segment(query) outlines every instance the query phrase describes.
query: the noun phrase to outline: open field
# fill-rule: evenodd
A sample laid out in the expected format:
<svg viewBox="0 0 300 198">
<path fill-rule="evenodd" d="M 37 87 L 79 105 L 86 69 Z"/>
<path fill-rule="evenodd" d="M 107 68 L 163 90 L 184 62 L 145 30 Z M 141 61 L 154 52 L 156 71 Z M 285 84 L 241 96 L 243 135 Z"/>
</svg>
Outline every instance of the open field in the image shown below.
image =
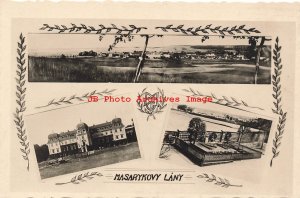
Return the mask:
<svg viewBox="0 0 300 198">
<path fill-rule="evenodd" d="M 139 82 L 142 83 L 212 83 L 217 84 L 221 83 L 228 84 L 250 84 L 254 83 L 255 66 L 253 62 L 242 60 L 237 60 L 233 61 L 227 60 L 185 60 L 179 63 L 163 60 L 146 60 Z M 90 57 L 80 58 L 58 58 L 36 57 L 29 57 L 29 81 L 34 82 L 125 82 L 132 82 L 135 74 L 135 70 L 139 60 L 128 58 L 130 59 L 94 58 Z M 258 75 L 258 84 L 269 84 L 271 81 L 271 70 L 270 66 L 261 66 Z"/>
<path fill-rule="evenodd" d="M 70 159 L 67 163 L 54 166 L 48 166 L 39 168 L 41 178 L 43 179 L 47 178 L 61 175 L 75 172 L 93 168 L 99 167 L 107 165 L 139 158 L 141 157 L 138 146 L 138 142 L 129 143 L 129 144 L 111 148 L 105 149 L 98 153 L 87 157 L 83 157 L 74 159 L 74 158 Z"/>
</svg>

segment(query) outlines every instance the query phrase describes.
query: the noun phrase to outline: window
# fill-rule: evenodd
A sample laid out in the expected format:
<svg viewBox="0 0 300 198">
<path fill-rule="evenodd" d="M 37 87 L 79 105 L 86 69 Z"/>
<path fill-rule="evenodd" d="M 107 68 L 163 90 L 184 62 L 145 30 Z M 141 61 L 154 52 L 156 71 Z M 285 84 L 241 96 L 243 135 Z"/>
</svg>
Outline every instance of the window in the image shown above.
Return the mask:
<svg viewBox="0 0 300 198">
<path fill-rule="evenodd" d="M 118 135 L 116 135 L 116 139 L 119 139 Z"/>
<path fill-rule="evenodd" d="M 115 129 L 115 132 L 117 132 L 117 129 Z"/>
<path fill-rule="evenodd" d="M 55 151 L 56 150 L 52 149 L 52 153 L 55 153 Z"/>
<path fill-rule="evenodd" d="M 121 134 L 121 138 L 123 138 L 123 134 Z"/>
<path fill-rule="evenodd" d="M 119 131 L 121 132 L 122 131 L 120 127 Z"/>
</svg>

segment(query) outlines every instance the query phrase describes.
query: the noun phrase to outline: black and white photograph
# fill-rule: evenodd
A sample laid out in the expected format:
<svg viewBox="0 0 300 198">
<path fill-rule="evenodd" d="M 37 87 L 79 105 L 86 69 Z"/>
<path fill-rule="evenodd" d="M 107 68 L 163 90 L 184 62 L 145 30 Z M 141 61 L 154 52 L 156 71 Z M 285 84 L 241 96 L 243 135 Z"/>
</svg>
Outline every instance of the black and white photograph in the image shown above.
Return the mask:
<svg viewBox="0 0 300 198">
<path fill-rule="evenodd" d="M 296 65 L 300 62 L 300 16 L 300 5 L 283 3 L 263 4 L 175 2 L 98 2 L 24 3 L 0 0 L 1 26 L 1 87 L 2 93 L 1 108 L 1 174 L 0 197 L 90 197 L 186 197 L 300 197 L 296 187 L 299 183 L 299 147 L 297 143 L 300 137 L 296 129 L 296 121 L 299 116 L 298 110 L 297 77 L 300 71 Z"/>
<path fill-rule="evenodd" d="M 113 164 L 140 158 L 141 157 L 137 137 L 137 133 L 134 120 L 132 114 L 132 106 L 122 103 L 114 104 L 86 103 L 75 106 L 31 115 L 27 117 L 29 134 L 33 143 L 41 179 L 44 179 L 61 175 Z"/>
<path fill-rule="evenodd" d="M 259 33 L 257 29 L 243 25 L 230 28 L 211 24 L 203 27 L 193 27 L 189 24 L 168 24 L 157 22 L 163 26 L 154 26 L 150 23 L 147 28 L 141 25 L 129 25 L 101 24 L 97 26 L 87 26 L 83 24 L 58 25 L 46 24 L 41 25 L 41 33 L 34 33 L 29 35 L 29 42 L 28 81 L 33 82 L 103 82 L 126 83 L 192 83 L 215 84 L 271 84 L 271 36 L 254 36 Z"/>
<path fill-rule="evenodd" d="M 185 103 L 183 104 L 174 104 L 171 108 L 167 122 L 159 157 L 170 161 L 175 160 L 184 160 L 196 165 L 201 166 L 217 165 L 231 163 L 237 161 L 257 159 L 261 158 L 267 145 L 272 124 L 272 120 L 264 118 L 262 115 L 254 114 L 239 109 L 235 109 L 229 112 L 228 108 L 218 105 L 217 109 L 215 104 L 195 105 Z"/>
</svg>

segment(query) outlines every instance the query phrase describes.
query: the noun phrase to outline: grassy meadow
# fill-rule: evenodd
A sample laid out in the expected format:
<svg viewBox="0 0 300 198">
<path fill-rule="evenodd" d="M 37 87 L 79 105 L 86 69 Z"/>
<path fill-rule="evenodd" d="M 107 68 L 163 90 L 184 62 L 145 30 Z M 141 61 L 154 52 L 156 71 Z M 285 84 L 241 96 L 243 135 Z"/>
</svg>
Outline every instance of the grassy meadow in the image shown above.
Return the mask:
<svg viewBox="0 0 300 198">
<path fill-rule="evenodd" d="M 37 57 L 29 56 L 29 82 L 109 82 L 128 83 L 132 82 L 135 75 L 136 66 L 138 65 L 138 60 L 133 58 L 123 59 L 92 57 L 59 58 L 43 57 Z M 211 83 L 218 84 L 222 83 L 227 84 L 252 84 L 254 80 L 255 68 L 254 62 L 242 60 L 185 60 L 179 63 L 176 63 L 165 60 L 146 60 L 140 78 L 139 83 Z M 258 80 L 258 84 L 269 84 L 271 81 L 271 67 L 262 64 L 259 71 Z"/>
<path fill-rule="evenodd" d="M 97 152 L 99 153 L 86 157 L 78 158 L 74 158 L 70 159 L 67 163 L 51 166 L 39 166 L 40 175 L 42 179 L 48 178 L 80 171 L 94 168 L 126 161 L 140 158 L 141 157 L 137 141 L 133 143 L 125 144 L 117 147 L 109 148 Z"/>
</svg>

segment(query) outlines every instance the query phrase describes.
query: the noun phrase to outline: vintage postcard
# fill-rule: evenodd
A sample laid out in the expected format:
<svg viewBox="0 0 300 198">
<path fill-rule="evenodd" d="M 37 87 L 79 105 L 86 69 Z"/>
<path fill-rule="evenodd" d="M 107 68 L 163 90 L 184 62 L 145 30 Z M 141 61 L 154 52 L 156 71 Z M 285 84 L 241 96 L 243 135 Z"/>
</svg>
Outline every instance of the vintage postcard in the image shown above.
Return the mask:
<svg viewBox="0 0 300 198">
<path fill-rule="evenodd" d="M 57 4 L 48 2 L 34 3 L 1 2 L 1 66 L 2 92 L 1 113 L 2 150 L 0 197 L 246 197 L 300 197 L 297 188 L 299 171 L 297 162 L 299 149 L 297 127 L 298 109 L 297 83 L 299 56 L 299 4 L 212 4 L 166 3 L 80 3 L 62 2 Z"/>
</svg>

